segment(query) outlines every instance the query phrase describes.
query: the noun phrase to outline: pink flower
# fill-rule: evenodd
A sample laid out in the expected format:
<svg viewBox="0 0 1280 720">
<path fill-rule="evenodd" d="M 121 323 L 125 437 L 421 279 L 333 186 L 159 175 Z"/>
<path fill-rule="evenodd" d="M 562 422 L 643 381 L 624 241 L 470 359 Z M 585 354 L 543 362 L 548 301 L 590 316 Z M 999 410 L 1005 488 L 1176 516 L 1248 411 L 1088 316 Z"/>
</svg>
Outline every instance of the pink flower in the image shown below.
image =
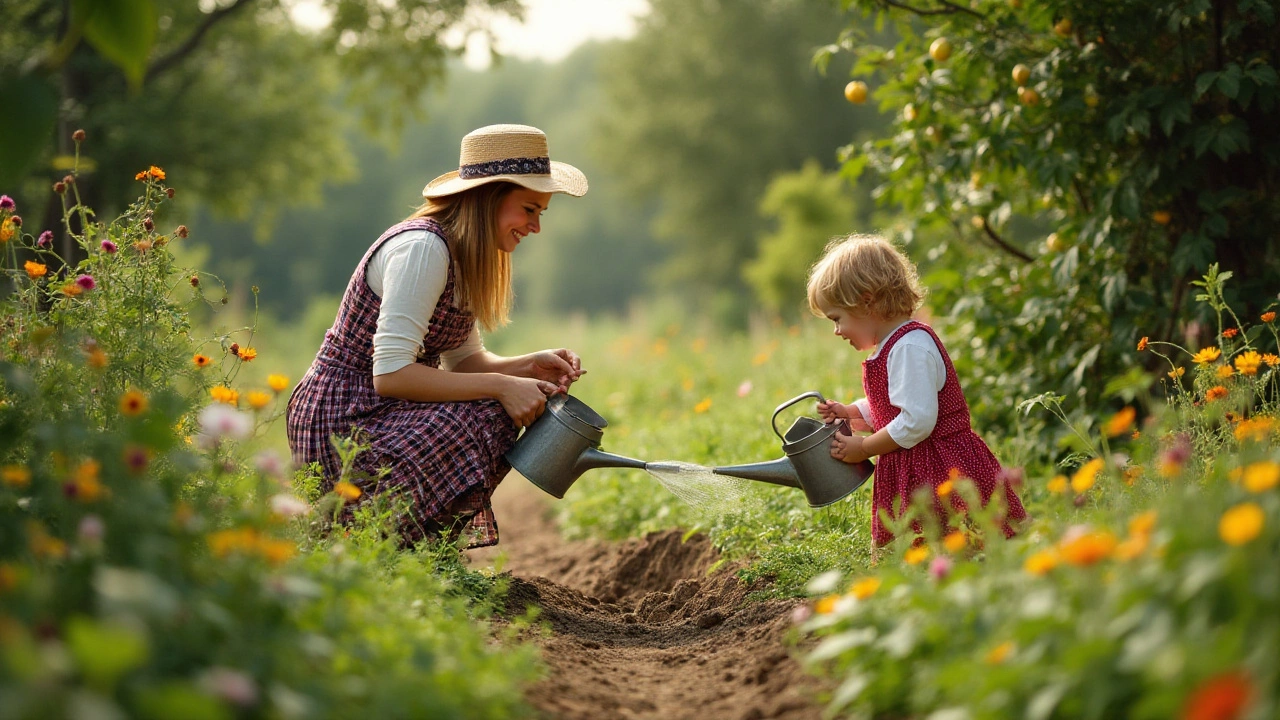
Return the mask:
<svg viewBox="0 0 1280 720">
<path fill-rule="evenodd" d="M 77 533 L 80 540 L 86 544 L 95 544 L 101 541 L 105 533 L 105 524 L 99 516 L 91 514 L 83 517 L 79 523 Z"/>
<path fill-rule="evenodd" d="M 9 195 L 0 195 L 0 210 L 13 210 L 16 206 L 14 201 Z"/>
<path fill-rule="evenodd" d="M 810 606 L 802 604 L 795 607 L 791 614 L 791 619 L 794 624 L 801 624 L 808 620 L 812 613 Z"/>
<path fill-rule="evenodd" d="M 85 290 L 92 290 L 96 288 L 96 282 L 92 275 L 86 274 L 81 274 L 76 279 L 76 284 Z"/>
<path fill-rule="evenodd" d="M 936 581 L 940 582 L 948 576 L 952 568 L 953 563 L 947 556 L 939 555 L 931 563 L 928 570 L 930 576 Z"/>
<path fill-rule="evenodd" d="M 109 254 L 113 254 L 117 252 L 118 248 L 116 244 L 110 240 L 106 240 L 104 239 L 101 243 L 102 250 Z"/>
<path fill-rule="evenodd" d="M 208 693 L 235 705 L 246 707 L 255 705 L 258 700 L 258 691 L 256 683 L 252 677 L 241 671 L 224 667 L 210 667 L 200 679 L 200 685 Z"/>
<path fill-rule="evenodd" d="M 753 387 L 752 381 L 748 379 L 743 381 L 737 388 L 737 395 L 740 397 L 745 397 L 752 391 Z"/>
<path fill-rule="evenodd" d="M 47 248 L 51 247 L 53 239 L 53 233 L 49 230 L 44 230 L 39 236 L 37 240 L 37 246 L 43 248 Z"/>
</svg>

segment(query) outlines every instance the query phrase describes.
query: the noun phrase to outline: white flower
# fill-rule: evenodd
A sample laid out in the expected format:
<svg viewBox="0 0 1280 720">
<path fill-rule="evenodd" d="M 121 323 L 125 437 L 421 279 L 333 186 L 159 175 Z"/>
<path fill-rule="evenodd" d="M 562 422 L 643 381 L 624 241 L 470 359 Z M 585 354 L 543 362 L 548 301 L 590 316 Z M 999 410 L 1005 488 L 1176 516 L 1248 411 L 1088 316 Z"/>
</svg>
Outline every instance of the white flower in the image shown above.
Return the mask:
<svg viewBox="0 0 1280 720">
<path fill-rule="evenodd" d="M 271 497 L 269 502 L 272 512 L 281 517 L 288 518 L 301 516 L 307 514 L 310 510 L 310 506 L 304 501 L 293 495 L 285 493 L 281 493 Z"/>
<path fill-rule="evenodd" d="M 241 671 L 224 667 L 212 667 L 205 671 L 200 679 L 200 685 L 205 692 L 220 698 L 230 703 L 244 707 L 252 706 L 257 703 L 258 695 L 257 686 L 253 678 Z"/>
<path fill-rule="evenodd" d="M 278 453 L 273 449 L 266 449 L 254 456 L 254 465 L 257 470 L 270 477 L 278 479 L 283 476 L 285 469 L 285 464 Z"/>
<path fill-rule="evenodd" d="M 223 438 L 242 439 L 248 438 L 253 429 L 253 420 L 251 416 L 222 403 L 215 403 L 203 408 L 198 417 L 202 439 L 215 443 Z"/>
</svg>

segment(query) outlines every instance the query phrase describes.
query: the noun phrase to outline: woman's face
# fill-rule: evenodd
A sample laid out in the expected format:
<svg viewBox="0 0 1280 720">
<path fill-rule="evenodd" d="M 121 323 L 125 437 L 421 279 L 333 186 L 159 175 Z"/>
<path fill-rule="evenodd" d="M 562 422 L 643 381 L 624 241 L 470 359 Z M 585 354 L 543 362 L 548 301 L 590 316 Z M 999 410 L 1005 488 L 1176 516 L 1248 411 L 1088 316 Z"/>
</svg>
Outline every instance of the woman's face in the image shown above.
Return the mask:
<svg viewBox="0 0 1280 720">
<path fill-rule="evenodd" d="M 510 254 L 525 236 L 538 233 L 540 229 L 540 216 L 548 207 L 551 194 L 518 187 L 506 195 L 499 207 L 498 216 L 498 248 Z"/>
</svg>

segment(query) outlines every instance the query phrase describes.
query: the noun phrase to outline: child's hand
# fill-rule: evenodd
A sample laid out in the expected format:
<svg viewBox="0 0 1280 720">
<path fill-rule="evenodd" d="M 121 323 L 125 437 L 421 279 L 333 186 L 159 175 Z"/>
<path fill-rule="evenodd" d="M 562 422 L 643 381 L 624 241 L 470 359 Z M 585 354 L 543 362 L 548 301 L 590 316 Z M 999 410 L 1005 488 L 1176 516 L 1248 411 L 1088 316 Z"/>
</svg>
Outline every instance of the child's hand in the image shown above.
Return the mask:
<svg viewBox="0 0 1280 720">
<path fill-rule="evenodd" d="M 856 432 L 874 432 L 874 429 L 864 417 L 856 404 L 847 406 L 848 412 L 848 418 L 851 429 Z"/>
<path fill-rule="evenodd" d="M 847 435 L 840 433 L 835 433 L 830 450 L 832 457 L 850 464 L 857 464 L 870 458 L 865 451 L 863 447 L 863 437 Z"/>
<path fill-rule="evenodd" d="M 838 402 L 830 400 L 825 400 L 817 404 L 817 412 L 825 424 L 830 424 L 837 421 L 850 418 L 850 406 L 846 406 Z M 857 413 L 855 408 L 852 412 Z M 859 412 L 858 417 L 862 417 Z"/>
</svg>

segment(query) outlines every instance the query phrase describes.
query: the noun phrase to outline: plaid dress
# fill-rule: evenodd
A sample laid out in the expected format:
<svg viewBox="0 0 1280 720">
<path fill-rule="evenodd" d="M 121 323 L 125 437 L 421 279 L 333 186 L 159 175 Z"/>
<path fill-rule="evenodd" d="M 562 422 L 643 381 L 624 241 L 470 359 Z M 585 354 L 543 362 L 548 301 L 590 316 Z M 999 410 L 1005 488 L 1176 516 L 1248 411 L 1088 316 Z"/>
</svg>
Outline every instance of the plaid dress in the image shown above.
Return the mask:
<svg viewBox="0 0 1280 720">
<path fill-rule="evenodd" d="M 373 341 L 381 300 L 366 284 L 366 267 L 376 251 L 391 237 L 409 230 L 425 230 L 446 238 L 441 227 L 432 219 L 415 219 L 392 226 L 367 251 L 350 279 L 333 326 L 328 330 L 316 358 L 289 400 L 286 429 L 295 464 L 321 463 L 326 491 L 340 475 L 340 461 L 330 438 L 355 435 L 371 447 L 355 457 L 356 483 L 365 494 L 408 499 L 408 512 L 397 518 L 402 542 L 408 544 L 447 529 L 456 534 L 467 533 L 470 548 L 497 544 L 499 531 L 490 504 L 492 492 L 511 468 L 503 456 L 515 441 L 517 429 L 498 401 L 446 402 L 417 402 L 379 396 L 374 390 L 372 367 Z M 472 313 L 454 306 L 455 273 L 450 262 L 446 285 L 435 307 L 416 362 L 439 368 L 441 352 L 462 346 L 476 322 Z"/>
<path fill-rule="evenodd" d="M 938 398 L 939 410 L 936 424 L 931 434 L 917 445 L 883 454 L 878 459 L 874 470 L 872 538 L 876 547 L 892 542 L 893 536 L 880 520 L 879 512 L 884 509 L 890 517 L 898 517 L 893 504 L 900 498 L 905 510 L 917 489 L 926 488 L 933 499 L 934 511 L 945 526 L 949 514 L 934 491 L 936 487 L 949 479 L 954 468 L 962 476 L 972 479 L 985 506 L 996 492 L 1002 493 L 1005 506 L 1005 535 L 1012 536 L 1014 531 L 1007 521 L 1026 519 L 1026 513 L 1014 490 L 1006 481 L 1000 464 L 983 440 L 972 429 L 969 409 L 952 362 L 941 341 L 929 326 L 913 320 L 905 324 L 883 341 L 877 355 L 863 362 L 863 387 L 872 413 L 866 420 L 878 432 L 902 412 L 890 403 L 887 359 L 891 348 L 908 332 L 918 329 L 926 330 L 936 343 L 945 364 L 945 381 Z M 950 496 L 953 510 L 964 511 L 964 503 L 954 491 Z"/>
</svg>

